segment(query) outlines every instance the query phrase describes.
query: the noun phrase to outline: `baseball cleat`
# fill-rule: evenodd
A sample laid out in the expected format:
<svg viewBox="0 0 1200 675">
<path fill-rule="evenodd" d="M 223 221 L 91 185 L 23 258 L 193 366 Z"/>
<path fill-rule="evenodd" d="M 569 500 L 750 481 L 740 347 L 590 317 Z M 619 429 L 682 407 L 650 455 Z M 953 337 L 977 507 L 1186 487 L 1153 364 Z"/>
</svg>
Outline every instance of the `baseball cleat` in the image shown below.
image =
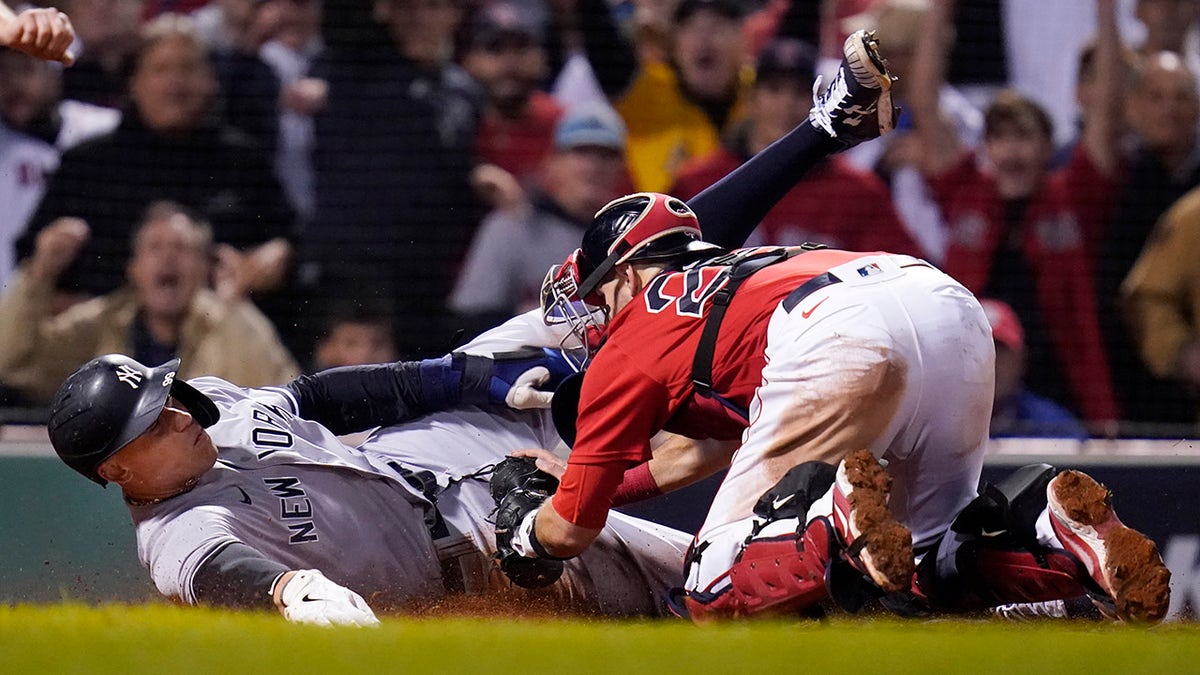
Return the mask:
<svg viewBox="0 0 1200 675">
<path fill-rule="evenodd" d="M 892 102 L 890 89 L 896 78 L 888 72 L 873 31 L 859 30 L 847 37 L 843 49 L 844 57 L 836 74 L 826 89 L 819 93 L 820 77 L 814 84 L 814 104 L 809 116 L 810 121 L 847 148 L 890 132 L 894 127 L 897 111 Z"/>
<path fill-rule="evenodd" d="M 915 567 L 910 530 L 894 519 L 887 505 L 892 479 L 871 452 L 861 449 L 848 455 L 838 466 L 833 494 L 834 527 L 846 548 L 845 553 L 851 564 L 884 591 L 890 593 L 910 588 Z"/>
<path fill-rule="evenodd" d="M 1170 602 L 1170 571 L 1163 562 L 1154 543 L 1146 536 L 1124 525 L 1117 517 L 1111 506 L 1111 493 L 1087 474 L 1069 469 L 1060 473 L 1048 483 L 1047 492 L 1050 521 L 1054 532 L 1065 548 L 1080 559 L 1091 577 L 1107 595 L 1113 605 L 1109 608 L 1098 602 L 1101 611 L 1110 608 L 1120 620 L 1130 622 L 1157 622 L 1164 618 Z"/>
</svg>

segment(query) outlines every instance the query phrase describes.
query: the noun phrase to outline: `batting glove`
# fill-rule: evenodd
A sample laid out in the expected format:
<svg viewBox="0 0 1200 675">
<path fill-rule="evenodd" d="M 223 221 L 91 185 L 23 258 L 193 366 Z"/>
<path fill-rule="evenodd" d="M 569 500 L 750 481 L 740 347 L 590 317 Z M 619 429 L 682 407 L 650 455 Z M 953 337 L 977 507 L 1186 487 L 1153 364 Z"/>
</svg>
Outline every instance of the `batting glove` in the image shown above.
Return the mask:
<svg viewBox="0 0 1200 675">
<path fill-rule="evenodd" d="M 292 622 L 326 626 L 334 625 L 378 626 L 379 621 L 365 601 L 360 595 L 331 581 L 318 570 L 297 570 L 280 591 L 280 603 L 283 616 Z"/>
</svg>

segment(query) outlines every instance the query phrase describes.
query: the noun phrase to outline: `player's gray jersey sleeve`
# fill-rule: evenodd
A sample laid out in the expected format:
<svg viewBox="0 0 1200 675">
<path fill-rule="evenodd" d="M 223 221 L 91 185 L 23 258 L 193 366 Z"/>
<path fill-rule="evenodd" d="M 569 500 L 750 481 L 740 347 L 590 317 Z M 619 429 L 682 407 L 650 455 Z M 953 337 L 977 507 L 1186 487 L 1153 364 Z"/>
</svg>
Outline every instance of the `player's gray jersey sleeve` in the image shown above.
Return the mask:
<svg viewBox="0 0 1200 675">
<path fill-rule="evenodd" d="M 176 597 L 189 604 L 195 604 L 197 600 L 191 581 L 202 564 L 223 546 L 237 542 L 229 509 L 219 505 L 198 505 L 179 509 L 163 510 L 137 524 L 138 555 L 142 563 L 149 571 L 153 582 L 160 593 L 169 597 Z"/>
<path fill-rule="evenodd" d="M 548 326 L 543 320 L 539 308 L 516 316 L 502 324 L 483 333 L 456 351 L 479 355 L 487 355 L 518 350 L 523 347 L 535 347 L 558 348 L 570 334 L 569 326 L 565 323 Z"/>
</svg>

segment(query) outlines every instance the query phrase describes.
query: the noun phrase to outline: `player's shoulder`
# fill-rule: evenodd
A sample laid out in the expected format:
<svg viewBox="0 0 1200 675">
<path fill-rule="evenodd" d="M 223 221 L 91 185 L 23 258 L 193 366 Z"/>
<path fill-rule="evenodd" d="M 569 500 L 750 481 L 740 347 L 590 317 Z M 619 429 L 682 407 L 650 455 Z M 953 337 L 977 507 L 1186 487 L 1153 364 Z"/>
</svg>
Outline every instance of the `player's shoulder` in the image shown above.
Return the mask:
<svg viewBox="0 0 1200 675">
<path fill-rule="evenodd" d="M 233 383 L 214 376 L 203 376 L 187 380 L 189 384 L 208 397 L 219 406 L 228 408 L 247 400 L 251 400 L 274 406 L 281 406 L 295 413 L 298 409 L 298 404 L 290 390 L 281 386 L 272 386 L 250 389 L 241 387 Z"/>
</svg>

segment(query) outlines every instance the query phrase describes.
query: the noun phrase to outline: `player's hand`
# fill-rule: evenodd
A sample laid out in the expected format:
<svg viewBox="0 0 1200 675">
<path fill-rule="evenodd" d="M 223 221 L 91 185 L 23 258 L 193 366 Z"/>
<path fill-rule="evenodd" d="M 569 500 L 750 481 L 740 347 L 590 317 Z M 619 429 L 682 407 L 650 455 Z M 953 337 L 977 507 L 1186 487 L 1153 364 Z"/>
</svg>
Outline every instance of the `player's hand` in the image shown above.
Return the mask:
<svg viewBox="0 0 1200 675">
<path fill-rule="evenodd" d="M 377 626 L 379 622 L 371 609 L 360 595 L 329 580 L 318 570 L 298 570 L 284 574 L 277 583 L 274 593 L 276 605 L 285 618 L 293 622 L 317 625 L 342 625 Z"/>
<path fill-rule="evenodd" d="M 491 379 L 488 389 L 488 397 L 490 401 L 498 403 L 502 402 L 512 408 L 521 410 L 550 408 L 554 388 L 565 378 L 574 372 L 559 350 L 547 349 L 524 349 L 518 351 L 493 354 Z"/>
<path fill-rule="evenodd" d="M 76 258 L 90 236 L 90 231 L 85 221 L 77 218 L 58 218 L 41 230 L 36 237 L 34 252 L 29 264 L 29 274 L 33 279 L 44 282 L 52 282 L 58 279 L 65 270 Z"/>
<path fill-rule="evenodd" d="M 517 450 L 511 453 L 511 457 L 521 457 L 534 459 L 536 468 L 552 476 L 557 479 L 561 479 L 566 470 L 566 462 L 556 455 L 544 449 L 538 448 Z"/>
<path fill-rule="evenodd" d="M 74 64 L 75 58 L 69 48 L 75 38 L 75 32 L 68 15 L 53 8 L 29 9 L 14 17 L 0 16 L 0 46 L 6 46 L 44 60 L 59 61 L 68 66 Z"/>
</svg>

